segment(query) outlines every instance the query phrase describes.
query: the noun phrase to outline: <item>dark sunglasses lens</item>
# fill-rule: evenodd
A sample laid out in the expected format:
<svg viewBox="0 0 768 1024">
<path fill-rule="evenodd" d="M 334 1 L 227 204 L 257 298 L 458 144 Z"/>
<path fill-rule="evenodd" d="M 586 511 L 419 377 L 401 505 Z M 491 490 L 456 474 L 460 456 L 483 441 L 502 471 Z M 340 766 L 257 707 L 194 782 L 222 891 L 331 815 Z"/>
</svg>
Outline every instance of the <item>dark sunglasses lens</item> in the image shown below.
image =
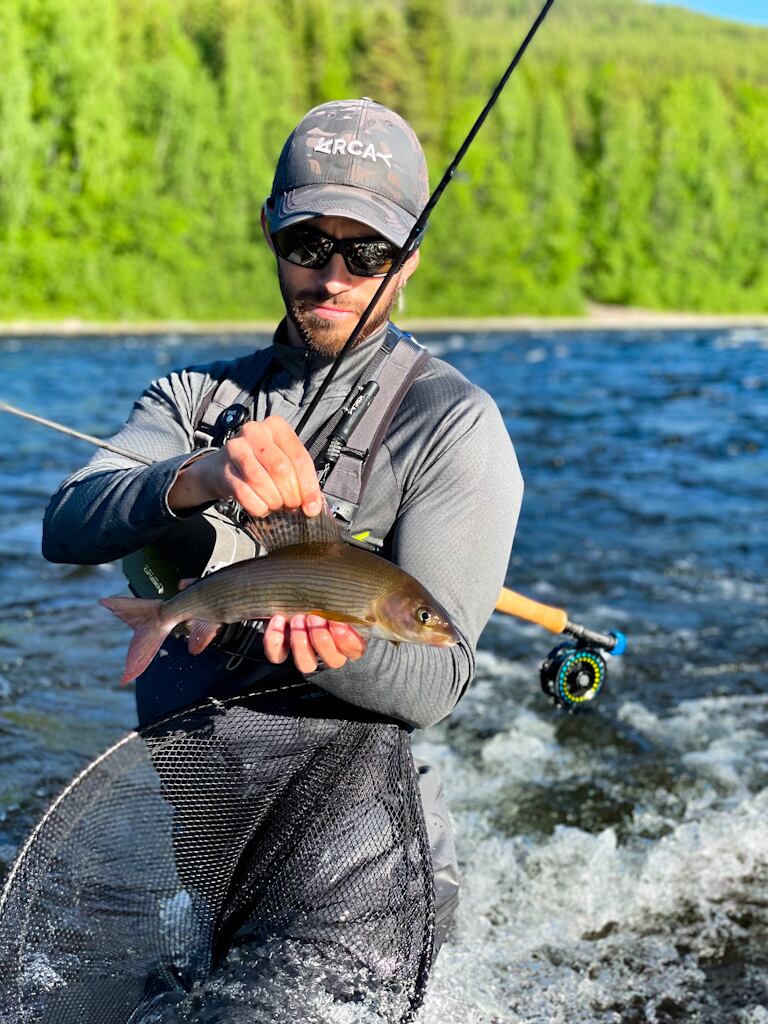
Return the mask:
<svg viewBox="0 0 768 1024">
<path fill-rule="evenodd" d="M 297 265 L 312 268 L 318 268 L 324 266 L 330 257 L 333 246 L 330 239 L 322 235 L 304 229 L 288 227 L 276 233 L 273 237 L 275 246 L 280 256 L 288 261 Z"/>
<path fill-rule="evenodd" d="M 272 236 L 277 251 L 280 256 L 293 264 L 312 269 L 320 269 L 326 265 L 335 250 L 342 251 L 349 272 L 361 276 L 384 276 L 390 269 L 398 253 L 398 248 L 383 238 L 377 238 L 340 241 L 308 227 L 297 226 L 284 228 Z"/>
<path fill-rule="evenodd" d="M 392 244 L 384 239 L 371 239 L 351 242 L 347 248 L 348 264 L 353 271 L 364 276 L 384 276 L 390 269 L 398 251 Z"/>
</svg>

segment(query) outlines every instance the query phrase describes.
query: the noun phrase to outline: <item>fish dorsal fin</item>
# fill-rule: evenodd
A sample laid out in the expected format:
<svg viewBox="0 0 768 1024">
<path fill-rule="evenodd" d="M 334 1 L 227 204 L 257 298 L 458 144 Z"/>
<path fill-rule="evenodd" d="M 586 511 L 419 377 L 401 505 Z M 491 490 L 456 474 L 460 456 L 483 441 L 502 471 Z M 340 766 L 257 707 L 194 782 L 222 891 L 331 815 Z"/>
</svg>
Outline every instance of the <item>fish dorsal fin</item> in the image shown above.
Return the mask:
<svg viewBox="0 0 768 1024">
<path fill-rule="evenodd" d="M 267 517 L 260 519 L 250 518 L 242 525 L 252 539 L 261 545 L 267 553 L 289 546 L 300 544 L 341 543 L 342 537 L 339 525 L 332 515 L 324 500 L 322 513 L 313 517 L 307 517 L 302 510 L 271 512 Z"/>
</svg>

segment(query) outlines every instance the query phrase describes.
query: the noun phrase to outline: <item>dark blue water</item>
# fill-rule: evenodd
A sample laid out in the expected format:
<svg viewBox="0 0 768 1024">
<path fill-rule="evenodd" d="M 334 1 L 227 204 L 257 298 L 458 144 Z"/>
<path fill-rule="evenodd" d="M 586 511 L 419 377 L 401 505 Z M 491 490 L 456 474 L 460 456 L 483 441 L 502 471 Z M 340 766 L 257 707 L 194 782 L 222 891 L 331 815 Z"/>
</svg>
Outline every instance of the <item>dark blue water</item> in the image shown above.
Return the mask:
<svg viewBox="0 0 768 1024">
<path fill-rule="evenodd" d="M 620 334 L 478 334 L 427 339 L 434 351 L 493 394 L 505 418 L 526 478 L 526 497 L 507 581 L 513 588 L 568 609 L 571 618 L 599 630 L 622 629 L 632 640 L 629 653 L 609 664 L 609 690 L 586 716 L 554 713 L 537 687 L 538 666 L 555 639 L 532 625 L 496 615 L 483 635 L 477 683 L 450 719 L 418 737 L 417 751 L 441 765 L 455 817 L 466 888 L 457 927 L 437 966 L 422 1020 L 430 1024 L 662 1022 L 683 1020 L 729 1024 L 768 1024 L 768 745 L 768 695 L 765 568 L 768 561 L 768 331 Z M 41 512 L 58 482 L 91 455 L 84 444 L 0 414 L 0 869 L 69 778 L 133 724 L 132 693 L 117 686 L 127 632 L 95 602 L 121 586 L 118 567 L 80 568 L 48 565 L 39 555 Z M 115 430 L 148 380 L 174 367 L 222 356 L 217 339 L 123 339 L 116 341 L 0 341 L 0 398 L 104 437 Z M 226 347 L 233 357 L 250 347 L 242 338 Z"/>
</svg>

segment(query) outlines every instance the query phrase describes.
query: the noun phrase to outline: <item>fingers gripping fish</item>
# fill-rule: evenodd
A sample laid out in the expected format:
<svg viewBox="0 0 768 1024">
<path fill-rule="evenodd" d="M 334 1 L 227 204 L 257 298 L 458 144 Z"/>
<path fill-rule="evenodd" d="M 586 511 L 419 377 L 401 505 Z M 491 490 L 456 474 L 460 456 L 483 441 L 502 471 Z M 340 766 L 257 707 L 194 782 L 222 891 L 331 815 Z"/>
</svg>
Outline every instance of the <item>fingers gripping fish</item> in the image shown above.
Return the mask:
<svg viewBox="0 0 768 1024">
<path fill-rule="evenodd" d="M 397 566 L 376 555 L 343 542 L 335 521 L 327 512 L 309 519 L 301 513 L 274 513 L 248 530 L 266 551 L 266 555 L 230 565 L 196 581 L 165 601 L 112 596 L 99 602 L 135 630 L 121 682 L 128 682 L 145 671 L 170 632 L 183 622 L 189 625 L 189 651 L 199 655 L 212 641 L 220 625 L 254 619 L 268 619 L 274 615 L 317 614 L 328 620 L 349 624 L 364 633 L 390 640 L 445 646 L 456 644 L 458 637 L 447 612 L 416 579 Z"/>
</svg>

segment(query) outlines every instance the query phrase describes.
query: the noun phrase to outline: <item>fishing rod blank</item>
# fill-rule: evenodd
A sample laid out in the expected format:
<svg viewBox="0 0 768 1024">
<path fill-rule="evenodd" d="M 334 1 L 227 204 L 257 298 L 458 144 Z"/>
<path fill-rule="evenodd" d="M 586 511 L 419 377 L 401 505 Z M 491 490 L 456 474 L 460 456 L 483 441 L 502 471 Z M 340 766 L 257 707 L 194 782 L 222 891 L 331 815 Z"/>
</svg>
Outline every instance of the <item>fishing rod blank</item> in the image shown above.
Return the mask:
<svg viewBox="0 0 768 1024">
<path fill-rule="evenodd" d="M 417 247 L 430 215 L 480 129 L 528 47 L 553 5 L 555 0 L 547 0 L 480 114 L 444 174 L 412 228 L 398 255 L 351 333 L 349 338 L 335 359 L 312 401 L 299 422 L 295 432 L 300 435 L 334 377 L 346 353 L 353 347 L 390 282 Z"/>
<path fill-rule="evenodd" d="M 153 460 L 146 457 L 120 448 L 92 435 L 86 434 L 44 418 L 24 411 L 0 399 L 0 412 L 6 412 L 37 423 L 64 434 L 86 442 L 133 461 L 149 466 L 153 465 Z"/>
</svg>

